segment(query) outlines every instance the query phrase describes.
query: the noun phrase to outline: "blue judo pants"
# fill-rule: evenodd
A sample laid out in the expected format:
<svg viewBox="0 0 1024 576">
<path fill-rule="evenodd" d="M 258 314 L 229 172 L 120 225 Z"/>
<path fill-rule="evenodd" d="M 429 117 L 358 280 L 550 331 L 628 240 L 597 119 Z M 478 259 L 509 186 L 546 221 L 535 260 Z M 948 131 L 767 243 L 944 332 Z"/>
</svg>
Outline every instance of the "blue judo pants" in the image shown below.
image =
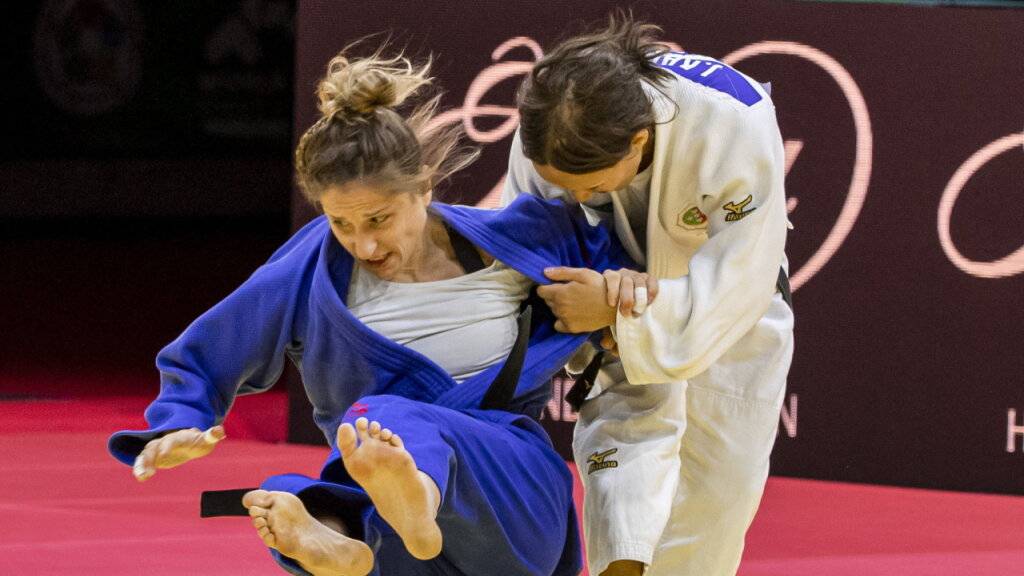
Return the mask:
<svg viewBox="0 0 1024 576">
<path fill-rule="evenodd" d="M 292 474 L 271 477 L 261 485 L 263 489 L 295 493 L 313 515 L 328 514 L 339 518 L 350 531 L 350 537 L 364 540 L 376 554 L 373 575 L 427 575 L 576 576 L 581 568 L 580 543 L 572 495 L 573 477 L 539 425 L 527 416 L 494 410 L 456 410 L 390 395 L 362 397 L 346 414 L 342 422 L 353 423 L 359 417 L 377 421 L 399 435 L 419 468 L 434 480 L 443 496 L 437 519 L 444 541 L 440 556 L 424 562 L 410 556 L 396 534 L 376 512 L 366 493 L 348 476 L 337 448 L 333 449 L 318 479 Z M 277 561 L 291 574 L 308 575 L 295 561 L 271 550 Z"/>
</svg>

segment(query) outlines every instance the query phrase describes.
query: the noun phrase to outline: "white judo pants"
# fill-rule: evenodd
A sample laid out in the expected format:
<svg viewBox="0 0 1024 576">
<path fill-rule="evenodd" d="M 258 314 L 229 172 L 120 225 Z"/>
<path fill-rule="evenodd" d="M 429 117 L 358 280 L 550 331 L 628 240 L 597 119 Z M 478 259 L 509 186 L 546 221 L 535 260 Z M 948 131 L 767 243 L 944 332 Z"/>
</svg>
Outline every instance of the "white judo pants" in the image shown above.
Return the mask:
<svg viewBox="0 0 1024 576">
<path fill-rule="evenodd" d="M 685 382 L 641 386 L 625 382 L 620 364 L 606 365 L 596 383 L 604 390 L 583 405 L 575 430 L 573 449 L 585 490 L 584 526 L 590 574 L 597 576 L 614 560 L 635 560 L 648 564 L 647 576 L 734 576 L 739 567 L 746 532 L 760 503 L 768 473 L 770 455 L 776 435 L 793 348 L 793 314 L 777 293 L 763 319 L 706 371 Z"/>
</svg>

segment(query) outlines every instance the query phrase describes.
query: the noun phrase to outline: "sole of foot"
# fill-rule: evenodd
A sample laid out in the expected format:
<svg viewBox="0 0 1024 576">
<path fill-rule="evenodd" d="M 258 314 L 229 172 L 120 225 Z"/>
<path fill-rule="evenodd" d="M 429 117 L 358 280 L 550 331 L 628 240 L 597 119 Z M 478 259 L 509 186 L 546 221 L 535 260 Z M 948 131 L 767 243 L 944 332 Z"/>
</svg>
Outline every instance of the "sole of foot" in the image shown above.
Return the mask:
<svg viewBox="0 0 1024 576">
<path fill-rule="evenodd" d="M 254 526 L 265 545 L 298 562 L 305 569 L 316 576 L 364 576 L 372 570 L 374 563 L 373 553 L 366 543 L 350 538 L 320 522 L 309 513 L 300 499 L 292 493 L 260 490 L 247 493 L 243 498 L 243 504 L 248 510 Z"/>
<path fill-rule="evenodd" d="M 439 490 L 430 477 L 418 470 L 411 454 L 405 450 L 402 439 L 375 421 L 359 418 L 353 426 L 347 423 L 339 427 L 337 441 L 346 470 L 367 492 L 381 517 L 390 524 L 402 540 L 410 554 L 421 560 L 428 560 L 440 554 L 442 547 L 442 535 L 436 519 L 440 498 Z"/>
</svg>

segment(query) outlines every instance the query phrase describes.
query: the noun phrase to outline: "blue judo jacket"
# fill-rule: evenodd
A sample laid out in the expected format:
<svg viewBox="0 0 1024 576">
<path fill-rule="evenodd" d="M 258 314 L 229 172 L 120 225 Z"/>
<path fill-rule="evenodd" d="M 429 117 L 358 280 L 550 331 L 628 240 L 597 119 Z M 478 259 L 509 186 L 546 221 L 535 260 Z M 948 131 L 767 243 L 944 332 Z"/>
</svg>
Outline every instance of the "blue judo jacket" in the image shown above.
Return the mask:
<svg viewBox="0 0 1024 576">
<path fill-rule="evenodd" d="M 338 426 L 349 407 L 362 396 L 388 394 L 458 409 L 477 408 L 502 365 L 498 364 L 459 384 L 432 360 L 369 329 L 351 314 L 345 303 L 354 260 L 333 237 L 327 218 L 320 216 L 301 229 L 233 293 L 197 319 L 156 357 L 161 379 L 160 395 L 144 412 L 149 430 L 116 432 L 107 444 L 112 456 L 129 466 L 148 441 L 167 431 L 193 427 L 205 429 L 222 422 L 237 395 L 265 391 L 279 379 L 287 356 L 296 364 L 314 410 L 313 418 L 333 448 Z M 587 267 L 598 271 L 634 265 L 606 229 L 589 225 L 579 207 L 522 195 L 502 211 L 432 203 L 430 209 L 471 242 L 540 285 L 549 283 L 542 271 L 549 266 Z M 542 304 L 535 307 L 529 345 L 510 411 L 537 418 L 551 395 L 549 380 L 588 336 L 556 333 L 552 313 Z"/>
</svg>

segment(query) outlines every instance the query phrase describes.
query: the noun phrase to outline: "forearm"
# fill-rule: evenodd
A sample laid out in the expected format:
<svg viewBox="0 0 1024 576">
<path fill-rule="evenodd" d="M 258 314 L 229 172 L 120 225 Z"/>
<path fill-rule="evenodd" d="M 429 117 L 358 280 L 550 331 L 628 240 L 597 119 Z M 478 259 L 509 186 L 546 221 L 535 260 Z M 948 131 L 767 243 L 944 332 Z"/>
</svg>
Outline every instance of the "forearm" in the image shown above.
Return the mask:
<svg viewBox="0 0 1024 576">
<path fill-rule="evenodd" d="M 659 295 L 640 316 L 618 313 L 615 324 L 619 350 L 629 381 L 635 383 L 661 383 L 688 379 L 704 371 L 756 324 L 767 309 L 775 292 L 779 269 L 784 259 L 785 211 L 781 206 L 761 205 L 757 219 L 752 215 L 748 220 L 721 231 L 707 242 L 691 260 L 687 275 L 659 281 Z"/>
</svg>

